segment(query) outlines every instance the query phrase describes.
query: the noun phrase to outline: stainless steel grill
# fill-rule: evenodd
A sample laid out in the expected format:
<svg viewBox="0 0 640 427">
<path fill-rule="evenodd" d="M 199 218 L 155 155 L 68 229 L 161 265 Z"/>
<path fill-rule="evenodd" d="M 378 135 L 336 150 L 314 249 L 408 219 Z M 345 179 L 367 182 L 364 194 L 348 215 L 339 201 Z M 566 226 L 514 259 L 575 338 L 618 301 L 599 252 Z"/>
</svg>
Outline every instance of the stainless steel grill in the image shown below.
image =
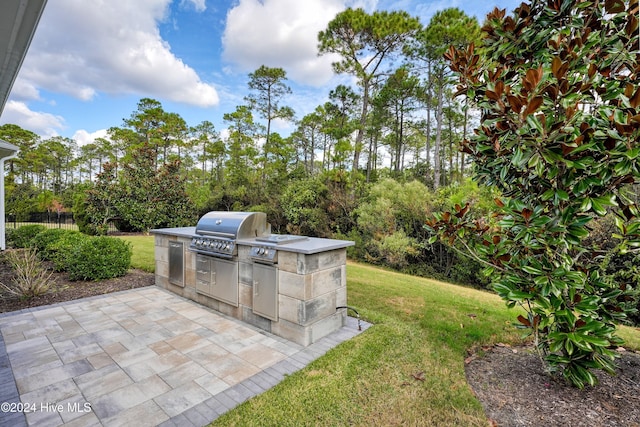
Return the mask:
<svg viewBox="0 0 640 427">
<path fill-rule="evenodd" d="M 346 248 L 354 242 L 283 234 L 271 234 L 265 213 L 213 211 L 203 215 L 194 227 L 173 228 L 154 231 L 156 238 L 156 280 L 159 285 L 208 307 L 305 346 L 309 345 L 344 324 L 345 310 L 341 308 L 347 301 L 345 273 Z M 299 283 L 310 289 L 319 289 L 323 292 L 291 292 Z"/>
<path fill-rule="evenodd" d="M 270 235 L 270 226 L 266 221 L 266 214 L 261 212 L 234 212 L 212 211 L 201 217 L 196 226 L 195 233 L 191 240 L 190 249 L 201 254 L 230 259 L 237 255 L 236 240 L 256 238 Z"/>
</svg>

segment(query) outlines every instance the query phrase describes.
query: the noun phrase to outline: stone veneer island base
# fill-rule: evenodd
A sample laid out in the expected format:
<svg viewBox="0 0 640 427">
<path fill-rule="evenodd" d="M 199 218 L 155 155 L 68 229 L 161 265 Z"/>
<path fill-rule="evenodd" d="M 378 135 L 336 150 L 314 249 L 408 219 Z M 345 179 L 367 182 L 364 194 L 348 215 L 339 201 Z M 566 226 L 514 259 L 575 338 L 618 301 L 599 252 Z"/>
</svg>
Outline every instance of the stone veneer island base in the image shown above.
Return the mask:
<svg viewBox="0 0 640 427">
<path fill-rule="evenodd" d="M 341 240 L 310 238 L 282 245 L 271 245 L 251 239 L 236 240 L 237 256 L 230 260 L 226 260 L 193 252 L 188 249 L 196 227 L 183 227 L 151 230 L 155 237 L 156 285 L 222 313 L 304 346 L 311 344 L 345 325 L 347 313 L 345 307 L 347 303 L 346 280 L 346 248 L 355 243 Z M 277 251 L 277 263 L 264 264 L 254 261 L 250 255 L 251 248 L 256 245 Z"/>
</svg>

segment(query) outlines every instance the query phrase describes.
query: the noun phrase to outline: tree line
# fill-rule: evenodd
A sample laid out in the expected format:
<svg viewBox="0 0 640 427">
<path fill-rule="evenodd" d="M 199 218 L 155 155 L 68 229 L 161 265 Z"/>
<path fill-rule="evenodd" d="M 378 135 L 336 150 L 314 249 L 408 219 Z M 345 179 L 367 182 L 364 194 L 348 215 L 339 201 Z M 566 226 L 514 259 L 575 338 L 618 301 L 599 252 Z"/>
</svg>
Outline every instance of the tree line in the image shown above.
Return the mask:
<svg viewBox="0 0 640 427">
<path fill-rule="evenodd" d="M 283 68 L 261 66 L 248 75 L 248 96 L 232 111 L 222 114 L 226 129 L 223 135 L 211 121 L 188 123 L 179 114 L 167 111 L 157 99 L 141 98 L 133 112 L 120 123 L 108 129 L 107 136 L 81 146 L 71 138 L 55 137 L 44 139 L 32 132 L 12 124 L 0 125 L 0 138 L 20 147 L 19 156 L 7 163 L 7 213 L 18 219 L 33 211 L 73 211 L 79 222 L 95 233 L 104 232 L 106 223 L 115 221 L 121 229 L 142 231 L 163 226 L 193 225 L 201 213 L 211 210 L 260 210 L 266 212 L 275 231 L 322 236 L 341 236 L 368 242 L 357 256 L 380 263 L 408 269 L 411 261 L 428 259 L 430 249 L 422 248 L 424 214 L 431 209 L 414 206 L 411 213 L 397 213 L 407 219 L 392 225 L 365 224 L 362 218 L 379 219 L 364 213 L 377 202 L 371 199 L 373 188 L 389 188 L 401 198 L 416 191 L 416 185 L 437 199 L 439 190 L 453 184 L 463 184 L 468 163 L 458 148 L 472 124 L 465 104 L 453 100 L 450 71 L 442 55 L 449 45 L 465 46 L 479 38 L 479 23 L 455 7 L 436 13 L 426 27 L 403 11 L 367 13 L 361 9 L 347 9 L 336 16 L 318 36 L 318 55 L 339 54 L 333 71 L 354 77 L 354 86 L 339 85 L 329 91 L 328 100 L 300 118 L 286 102 L 292 91 Z M 274 121 L 287 121 L 295 129 L 286 137 L 274 131 Z M 445 271 L 451 269 L 453 255 L 441 248 L 439 260 L 446 253 Z M 403 255 L 408 238 L 413 249 Z"/>
<path fill-rule="evenodd" d="M 328 101 L 303 117 L 297 118 L 293 109 L 284 103 L 291 92 L 284 69 L 261 66 L 249 75 L 249 94 L 242 105 L 222 116 L 230 134 L 223 140 L 210 120 L 190 125 L 178 114 L 166 111 L 158 100 L 141 98 L 136 110 L 118 126 L 110 128 L 107 135 L 81 147 L 71 138 L 55 137 L 43 140 L 29 131 L 10 125 L 3 126 L 0 137 L 21 147 L 19 157 L 9 165 L 18 183 L 29 183 L 41 191 L 51 191 L 57 197 L 70 186 L 94 181 L 106 161 L 116 163 L 144 142 L 156 152 L 155 166 L 177 159 L 181 161 L 181 168 L 195 181 L 228 178 L 233 185 L 247 179 L 247 170 L 236 170 L 245 165 L 259 170 L 261 185 L 279 169 L 300 167 L 307 174 L 336 169 L 360 171 L 370 183 L 381 166 L 381 152 L 385 149 L 391 156 L 391 170 L 398 172 L 416 168 L 434 188 L 457 179 L 464 171 L 465 163 L 456 149 L 469 124 L 463 106 L 450 100 L 451 85 L 442 54 L 451 43 L 463 45 L 479 37 L 479 24 L 456 8 L 437 13 L 426 27 L 405 12 L 375 12 L 368 14 L 361 9 L 348 9 L 336 16 L 318 36 L 318 54 L 338 53 L 341 59 L 333 64 L 335 72 L 353 76 L 358 83 L 353 87 L 339 85 L 329 92 Z M 296 129 L 284 138 L 273 131 L 274 120 L 292 122 Z"/>
</svg>

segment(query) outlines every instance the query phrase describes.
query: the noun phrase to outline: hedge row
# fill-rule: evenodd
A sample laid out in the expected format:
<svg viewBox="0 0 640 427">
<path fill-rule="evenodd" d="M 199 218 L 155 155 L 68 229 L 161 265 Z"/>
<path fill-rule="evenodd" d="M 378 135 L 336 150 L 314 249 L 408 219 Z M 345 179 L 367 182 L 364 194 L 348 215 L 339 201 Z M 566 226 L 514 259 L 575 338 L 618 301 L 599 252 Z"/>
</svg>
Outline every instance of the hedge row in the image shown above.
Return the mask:
<svg viewBox="0 0 640 427">
<path fill-rule="evenodd" d="M 51 261 L 55 270 L 68 272 L 70 280 L 101 280 L 125 275 L 130 267 L 131 257 L 131 248 L 129 243 L 117 238 L 104 236 L 89 236 L 77 231 L 58 229 L 48 229 L 41 225 L 28 225 L 17 228 L 7 230 L 7 242 L 15 248 L 23 248 L 32 247 L 36 249 L 39 257 L 44 260 Z"/>
</svg>

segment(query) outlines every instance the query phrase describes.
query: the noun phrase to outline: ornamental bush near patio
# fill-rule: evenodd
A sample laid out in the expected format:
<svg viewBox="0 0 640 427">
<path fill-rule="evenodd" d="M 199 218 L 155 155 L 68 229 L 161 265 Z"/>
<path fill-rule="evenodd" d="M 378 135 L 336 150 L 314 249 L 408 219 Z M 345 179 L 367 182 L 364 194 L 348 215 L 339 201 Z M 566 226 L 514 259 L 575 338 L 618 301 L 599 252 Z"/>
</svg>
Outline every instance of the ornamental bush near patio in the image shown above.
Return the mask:
<svg viewBox="0 0 640 427">
<path fill-rule="evenodd" d="M 7 242 L 12 246 L 16 248 L 26 248 L 31 246 L 32 240 L 35 236 L 41 232 L 46 230 L 46 226 L 39 224 L 28 224 L 20 227 L 16 229 L 7 229 L 6 234 Z"/>
<path fill-rule="evenodd" d="M 469 206 L 457 206 L 454 212 L 439 214 L 429 225 L 449 244 L 458 244 L 487 266 L 494 290 L 511 306 L 520 305 L 527 313 L 517 317 L 521 327 L 531 333 L 548 369 L 579 388 L 597 383 L 594 368 L 615 374 L 615 348 L 623 343 L 616 333 L 616 325 L 625 320 L 634 284 L 605 275 L 607 254 L 586 242 L 594 219 L 614 212 L 618 254 L 640 252 L 640 217 L 636 200 L 626 190 L 629 185 L 640 182 L 640 67 L 637 1 L 610 0 L 601 2 L 583 0 L 536 1 L 521 4 L 511 17 L 497 9 L 486 17 L 483 46 L 451 47 L 446 56 L 459 79 L 458 94 L 465 95 L 483 112 L 478 130 L 469 141 L 463 141 L 463 151 L 474 158 L 474 180 L 485 185 L 495 185 L 501 192 L 493 218 L 477 220 L 468 219 Z"/>
<path fill-rule="evenodd" d="M 131 249 L 130 244 L 118 238 L 103 236 L 91 237 L 81 240 L 77 246 L 72 247 L 69 255 L 67 269 L 71 280 L 99 280 L 122 276 L 126 274 L 130 266 L 131 258 Z"/>
</svg>

